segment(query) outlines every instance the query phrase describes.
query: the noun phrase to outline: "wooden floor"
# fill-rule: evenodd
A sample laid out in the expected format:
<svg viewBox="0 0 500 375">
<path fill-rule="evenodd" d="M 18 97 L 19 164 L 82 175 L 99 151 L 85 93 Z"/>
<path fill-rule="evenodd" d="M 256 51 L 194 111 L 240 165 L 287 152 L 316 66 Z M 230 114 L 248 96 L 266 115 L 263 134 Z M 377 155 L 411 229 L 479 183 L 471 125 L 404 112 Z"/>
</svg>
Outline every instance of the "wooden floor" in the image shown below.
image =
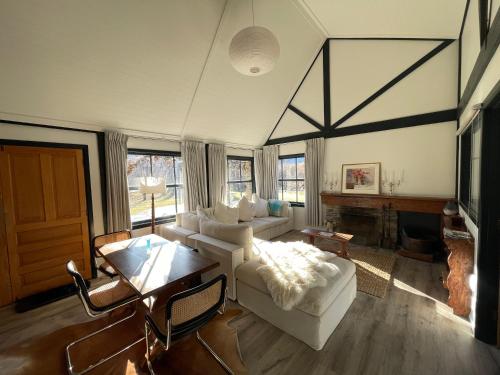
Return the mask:
<svg viewBox="0 0 500 375">
<path fill-rule="evenodd" d="M 443 265 L 422 263 L 414 260 L 398 257 L 393 277 L 385 300 L 360 293 L 322 351 L 317 352 L 247 311 L 230 324 L 237 328 L 242 356 L 251 374 L 384 374 L 455 374 L 500 374 L 500 353 L 496 348 L 483 344 L 472 337 L 469 323 L 452 315 L 445 303 L 447 293 L 440 285 L 439 276 Z M 21 314 L 16 314 L 11 306 L 0 310 L 0 373 L 10 374 L 9 368 L 16 368 L 16 359 L 11 358 L 7 360 L 1 354 L 6 348 L 38 336 L 53 332 L 61 328 L 88 320 L 77 297 L 71 297 L 41 308 Z"/>
</svg>

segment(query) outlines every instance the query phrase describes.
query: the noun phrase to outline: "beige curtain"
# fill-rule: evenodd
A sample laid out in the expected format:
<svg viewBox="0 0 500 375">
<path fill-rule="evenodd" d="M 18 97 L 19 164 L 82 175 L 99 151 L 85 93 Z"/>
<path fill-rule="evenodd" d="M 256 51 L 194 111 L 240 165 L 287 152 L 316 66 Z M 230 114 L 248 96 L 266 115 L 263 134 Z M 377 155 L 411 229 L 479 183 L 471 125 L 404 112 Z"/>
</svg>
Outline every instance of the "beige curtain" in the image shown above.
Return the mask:
<svg viewBox="0 0 500 375">
<path fill-rule="evenodd" d="M 255 183 L 256 185 L 255 190 L 259 197 L 263 197 L 263 151 L 261 150 L 254 150 L 254 165 Z"/>
<path fill-rule="evenodd" d="M 322 207 L 320 194 L 323 186 L 324 163 L 325 143 L 324 138 L 318 138 L 314 139 L 306 140 L 305 165 L 305 198 L 306 224 L 313 226 L 317 226 L 322 225 Z"/>
<path fill-rule="evenodd" d="M 127 174 L 127 135 L 116 132 L 107 131 L 105 134 L 105 149 L 107 200 L 107 229 L 109 233 L 129 229 L 131 228 Z"/>
<path fill-rule="evenodd" d="M 204 143 L 193 141 L 184 141 L 181 145 L 181 154 L 183 161 L 183 177 L 185 206 L 187 211 L 194 211 L 198 204 L 206 208 L 208 204 L 207 193 L 206 156 Z"/>
<path fill-rule="evenodd" d="M 220 144 L 208 144 L 208 180 L 210 207 L 215 207 L 217 202 L 226 202 L 226 188 L 227 180 L 226 173 L 227 166 L 226 149 L 224 145 Z"/>
<path fill-rule="evenodd" d="M 262 180 L 262 198 L 267 199 L 278 199 L 278 178 L 277 174 L 278 170 L 279 146 L 277 145 L 272 145 L 263 147 Z"/>
</svg>

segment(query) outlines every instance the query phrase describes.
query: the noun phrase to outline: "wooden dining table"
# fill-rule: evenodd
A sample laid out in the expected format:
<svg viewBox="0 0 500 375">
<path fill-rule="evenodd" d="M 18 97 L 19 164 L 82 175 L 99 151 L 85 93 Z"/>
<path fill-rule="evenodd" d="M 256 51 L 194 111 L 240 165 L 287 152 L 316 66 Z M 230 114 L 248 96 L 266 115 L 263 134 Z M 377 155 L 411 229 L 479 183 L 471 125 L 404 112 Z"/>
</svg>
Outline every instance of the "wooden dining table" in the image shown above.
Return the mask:
<svg viewBox="0 0 500 375">
<path fill-rule="evenodd" d="M 152 299 L 156 298 L 164 292 L 171 289 L 187 289 L 194 279 L 199 281 L 201 274 L 217 267 L 219 263 L 208 258 L 202 256 L 190 248 L 177 242 L 169 241 L 155 234 L 151 234 L 105 245 L 98 250 L 99 253 L 134 290 L 139 297 L 146 303 L 151 311 L 153 304 Z"/>
</svg>

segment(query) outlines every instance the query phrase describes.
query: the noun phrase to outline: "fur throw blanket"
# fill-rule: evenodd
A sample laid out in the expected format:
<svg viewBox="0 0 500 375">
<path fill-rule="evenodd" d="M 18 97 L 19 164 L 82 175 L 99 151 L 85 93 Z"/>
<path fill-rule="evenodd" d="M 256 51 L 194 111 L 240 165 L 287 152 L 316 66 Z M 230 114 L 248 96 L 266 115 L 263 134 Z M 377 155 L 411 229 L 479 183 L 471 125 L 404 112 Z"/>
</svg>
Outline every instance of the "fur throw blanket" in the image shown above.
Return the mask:
<svg viewBox="0 0 500 375">
<path fill-rule="evenodd" d="M 327 279 L 332 278 L 338 273 L 338 267 L 327 261 L 337 256 L 333 253 L 325 252 L 309 244 L 301 242 L 276 242 L 263 244 L 260 249 L 259 260 L 262 265 L 257 268 L 257 271 L 264 281 L 276 305 L 285 310 L 290 310 L 301 302 L 309 290 L 316 287 L 324 287 L 327 283 Z"/>
</svg>

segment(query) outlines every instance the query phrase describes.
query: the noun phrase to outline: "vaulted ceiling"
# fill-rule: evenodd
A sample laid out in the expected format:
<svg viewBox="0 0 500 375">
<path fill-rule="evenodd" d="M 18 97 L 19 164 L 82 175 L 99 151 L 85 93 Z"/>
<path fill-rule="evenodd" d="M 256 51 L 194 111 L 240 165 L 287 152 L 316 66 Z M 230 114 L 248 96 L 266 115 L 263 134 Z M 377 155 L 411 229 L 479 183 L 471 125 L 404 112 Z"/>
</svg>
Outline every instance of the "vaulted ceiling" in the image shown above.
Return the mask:
<svg viewBox="0 0 500 375">
<path fill-rule="evenodd" d="M 327 36 L 375 36 L 457 38 L 466 0 L 254 0 L 255 23 L 269 28 L 279 38 L 281 57 L 272 73 L 258 77 L 249 77 L 238 74 L 229 64 L 228 47 L 232 37 L 252 21 L 250 0 L 153 0 L 145 2 L 130 0 L 95 0 L 79 1 L 57 0 L 0 0 L 0 118 L 24 115 L 42 123 L 63 121 L 76 126 L 91 125 L 152 132 L 176 136 L 257 146 L 265 142 L 301 80 Z"/>
</svg>

